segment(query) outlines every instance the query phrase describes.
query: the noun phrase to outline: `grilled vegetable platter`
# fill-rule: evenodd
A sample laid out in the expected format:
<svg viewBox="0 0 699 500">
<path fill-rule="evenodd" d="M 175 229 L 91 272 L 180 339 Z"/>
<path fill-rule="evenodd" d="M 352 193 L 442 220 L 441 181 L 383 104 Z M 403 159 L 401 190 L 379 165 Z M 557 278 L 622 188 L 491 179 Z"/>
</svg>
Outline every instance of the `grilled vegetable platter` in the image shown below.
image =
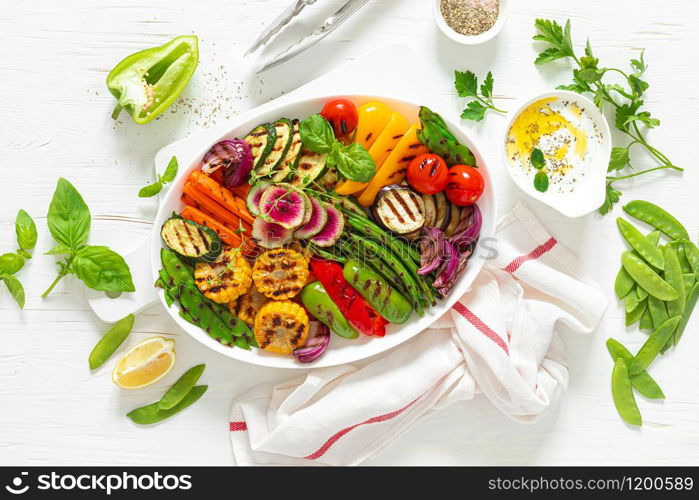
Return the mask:
<svg viewBox="0 0 699 500">
<path fill-rule="evenodd" d="M 486 186 L 473 152 L 458 140 L 440 115 L 422 106 L 414 123 L 386 102 L 375 100 L 358 104 L 348 99 L 331 99 L 308 116 L 285 116 L 254 126 L 246 135 L 214 144 L 182 181 L 179 209 L 171 213 L 160 227 L 160 270 L 156 286 L 162 289 L 167 306 L 178 303 L 180 316 L 229 349 L 261 349 L 273 355 L 292 357 L 300 364 L 311 363 L 323 356 L 333 343 L 370 337 L 380 343 L 392 326 L 406 324 L 413 315 L 423 316 L 448 297 L 473 255 L 484 223 L 478 202 Z"/>
</svg>

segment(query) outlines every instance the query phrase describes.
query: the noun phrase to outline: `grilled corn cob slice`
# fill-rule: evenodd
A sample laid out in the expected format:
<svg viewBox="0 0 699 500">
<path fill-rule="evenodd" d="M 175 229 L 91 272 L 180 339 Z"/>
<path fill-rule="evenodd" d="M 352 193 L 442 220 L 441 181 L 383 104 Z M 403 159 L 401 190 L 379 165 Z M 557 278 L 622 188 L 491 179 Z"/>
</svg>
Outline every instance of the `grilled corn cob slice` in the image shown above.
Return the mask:
<svg viewBox="0 0 699 500">
<path fill-rule="evenodd" d="M 253 325 L 256 316 L 261 307 L 271 300 L 260 293 L 253 285 L 239 300 L 240 304 L 237 311 L 238 317 L 246 323 L 251 326 Z"/>
<path fill-rule="evenodd" d="M 268 297 L 277 300 L 282 300 L 297 296 L 306 283 L 309 274 L 308 263 L 302 254 L 290 249 L 283 248 L 268 251 L 262 254 L 256 261 L 253 268 L 252 277 L 259 292 Z"/>
<path fill-rule="evenodd" d="M 252 283 L 250 266 L 238 249 L 227 249 L 213 262 L 198 263 L 195 269 L 194 278 L 198 287 L 206 297 L 220 304 L 228 303 L 235 300 L 249 289 Z"/>
<path fill-rule="evenodd" d="M 260 309 L 255 319 L 254 328 L 254 334 L 259 347 L 269 352 L 287 355 L 305 344 L 309 329 L 309 319 L 305 310 L 299 305 L 290 301 L 270 301 Z"/>
</svg>

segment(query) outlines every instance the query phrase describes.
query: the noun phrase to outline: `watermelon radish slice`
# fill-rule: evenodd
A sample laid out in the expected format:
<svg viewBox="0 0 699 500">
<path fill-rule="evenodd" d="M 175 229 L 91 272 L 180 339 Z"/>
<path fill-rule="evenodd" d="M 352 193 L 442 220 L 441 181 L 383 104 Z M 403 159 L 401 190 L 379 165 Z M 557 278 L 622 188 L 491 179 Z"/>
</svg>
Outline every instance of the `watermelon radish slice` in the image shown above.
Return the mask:
<svg viewBox="0 0 699 500">
<path fill-rule="evenodd" d="M 339 238 L 344 228 L 344 218 L 342 214 L 338 209 L 331 205 L 325 204 L 325 208 L 327 215 L 327 222 L 321 231 L 311 239 L 311 242 L 320 247 L 328 247 L 333 245 Z"/>
<path fill-rule="evenodd" d="M 252 237 L 257 241 L 259 245 L 265 248 L 270 249 L 280 248 L 292 240 L 293 236 L 293 230 L 287 229 L 277 224 L 266 221 L 259 217 L 254 220 L 252 227 Z"/>
<path fill-rule="evenodd" d="M 259 182 L 253 186 L 250 190 L 246 199 L 246 205 L 250 213 L 254 216 L 259 216 L 260 214 L 259 205 L 262 195 L 267 188 L 272 184 L 268 182 Z"/>
<path fill-rule="evenodd" d="M 282 184 L 269 186 L 263 193 L 259 205 L 261 217 L 268 222 L 273 222 L 287 229 L 295 229 L 299 227 L 303 224 L 306 208 L 304 195 L 290 186 Z"/>
<path fill-rule="evenodd" d="M 295 234 L 296 238 L 307 239 L 317 235 L 324 227 L 327 223 L 328 217 L 326 210 L 320 202 L 313 197 L 309 197 L 311 208 L 309 211 L 311 215 L 307 223 L 300 228 L 296 230 Z"/>
</svg>

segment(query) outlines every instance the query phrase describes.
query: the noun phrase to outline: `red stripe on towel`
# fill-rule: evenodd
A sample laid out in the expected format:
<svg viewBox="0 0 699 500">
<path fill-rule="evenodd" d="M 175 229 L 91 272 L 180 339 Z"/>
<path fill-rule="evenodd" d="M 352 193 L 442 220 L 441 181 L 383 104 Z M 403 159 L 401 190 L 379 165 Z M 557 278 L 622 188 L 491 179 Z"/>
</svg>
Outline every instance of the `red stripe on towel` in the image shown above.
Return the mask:
<svg viewBox="0 0 699 500">
<path fill-rule="evenodd" d="M 509 351 L 507 345 L 499 335 L 488 326 L 461 302 L 457 301 L 452 308 L 460 314 L 479 331 L 498 345 L 509 355 Z"/>
<path fill-rule="evenodd" d="M 357 427 L 368 424 L 384 422 L 390 420 L 399 415 L 409 408 L 421 398 L 425 394 L 423 394 L 405 406 L 399 409 L 389 413 L 371 418 L 364 421 L 341 430 L 332 436 L 317 450 L 313 453 L 303 458 L 310 460 L 315 460 L 321 457 L 342 437 Z"/>
<path fill-rule="evenodd" d="M 230 432 L 245 431 L 247 431 L 247 426 L 246 422 L 230 422 L 229 424 L 229 428 Z"/>
<path fill-rule="evenodd" d="M 533 250 L 533 251 L 528 254 L 516 258 L 508 265 L 503 269 L 509 273 L 513 273 L 527 261 L 538 259 L 553 248 L 558 242 L 552 237 L 547 241 Z"/>
</svg>

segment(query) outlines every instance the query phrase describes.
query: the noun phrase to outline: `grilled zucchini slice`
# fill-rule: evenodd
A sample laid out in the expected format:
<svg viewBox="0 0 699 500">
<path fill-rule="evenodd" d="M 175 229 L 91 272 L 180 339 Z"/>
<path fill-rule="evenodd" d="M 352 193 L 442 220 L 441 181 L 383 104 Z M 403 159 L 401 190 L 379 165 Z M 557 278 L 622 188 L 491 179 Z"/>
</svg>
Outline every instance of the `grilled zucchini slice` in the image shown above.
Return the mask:
<svg viewBox="0 0 699 500">
<path fill-rule="evenodd" d="M 219 304 L 226 304 L 237 299 L 249 290 L 252 284 L 252 269 L 238 249 L 228 249 L 212 262 L 198 263 L 195 268 L 194 277 L 195 282 L 201 292 L 208 298 Z"/>
<path fill-rule="evenodd" d="M 323 154 L 304 149 L 298 158 L 288 182 L 291 185 L 297 187 L 304 187 L 309 185 L 324 175 L 328 170 L 326 162 L 327 154 Z"/>
<path fill-rule="evenodd" d="M 164 223 L 161 229 L 161 236 L 166 245 L 175 252 L 182 256 L 195 261 L 208 261 L 216 259 L 220 255 L 223 246 L 221 241 L 217 234 L 209 228 L 178 216 L 173 216 Z"/>
<path fill-rule="evenodd" d="M 276 138 L 271 151 L 264 161 L 255 171 L 258 177 L 268 177 L 274 174 L 284 159 L 291 146 L 293 139 L 293 125 L 290 119 L 282 118 L 273 124 L 276 134 Z"/>
<path fill-rule="evenodd" d="M 272 177 L 272 182 L 281 182 L 291 175 L 293 168 L 299 157 L 301 151 L 302 143 L 300 133 L 300 127 L 299 120 L 295 119 L 292 122 L 293 130 L 293 134 L 290 146 L 287 152 L 276 171 Z"/>
<path fill-rule="evenodd" d="M 251 131 L 244 139 L 250 146 L 254 159 L 253 169 L 256 169 L 262 166 L 264 162 L 271 153 L 276 141 L 276 128 L 271 124 L 262 124 Z"/>
</svg>

